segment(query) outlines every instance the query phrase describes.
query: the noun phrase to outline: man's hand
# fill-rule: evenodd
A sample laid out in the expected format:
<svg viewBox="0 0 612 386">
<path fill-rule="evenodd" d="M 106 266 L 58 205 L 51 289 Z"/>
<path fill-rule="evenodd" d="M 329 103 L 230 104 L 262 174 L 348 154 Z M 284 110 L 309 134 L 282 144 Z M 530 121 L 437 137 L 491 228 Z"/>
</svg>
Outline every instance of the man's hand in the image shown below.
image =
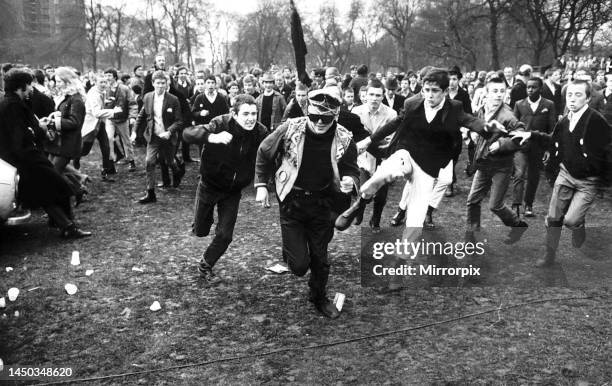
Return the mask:
<svg viewBox="0 0 612 386">
<path fill-rule="evenodd" d="M 499 132 L 508 133 L 508 132 L 505 127 L 501 123 L 496 120 L 491 120 L 485 124 L 485 130 L 492 133 Z"/>
<path fill-rule="evenodd" d="M 230 143 L 233 137 L 229 132 L 225 131 L 215 134 L 210 134 L 208 137 L 208 142 L 211 143 L 223 144 L 226 145 Z"/>
<path fill-rule="evenodd" d="M 523 131 L 514 131 L 512 134 L 512 140 L 516 139 L 517 138 L 521 138 L 519 145 L 523 145 L 531 136 L 532 133 L 531 132 Z"/>
<path fill-rule="evenodd" d="M 170 137 L 171 133 L 170 131 L 167 131 L 163 132 L 163 133 L 159 135 L 159 138 L 166 140 L 168 140 Z"/>
<path fill-rule="evenodd" d="M 48 118 L 51 120 L 53 120 L 57 118 L 61 117 L 61 112 L 57 111 L 55 111 L 50 114 Z"/>
<path fill-rule="evenodd" d="M 208 115 L 209 115 L 209 111 L 207 110 L 201 110 L 200 112 L 200 116 L 204 117 Z"/>
<path fill-rule="evenodd" d="M 352 192 L 354 186 L 354 182 L 352 178 L 349 176 L 344 176 L 340 182 L 340 188 L 341 192 L 347 194 Z"/>
<path fill-rule="evenodd" d="M 135 123 L 136 123 L 136 119 L 134 118 L 130 118 L 129 121 L 129 125 L 130 127 L 134 127 Z"/>
<path fill-rule="evenodd" d="M 113 109 L 113 114 L 123 113 L 123 109 L 119 106 L 115 106 Z"/>
<path fill-rule="evenodd" d="M 263 208 L 270 208 L 271 206 L 269 202 L 269 196 L 268 191 L 266 186 L 258 186 L 256 192 L 256 202 L 260 202 L 261 203 Z"/>
<path fill-rule="evenodd" d="M 499 141 L 496 141 L 490 145 L 488 149 L 490 153 L 494 153 L 500 148 L 500 144 Z"/>
<path fill-rule="evenodd" d="M 366 151 L 367 147 L 371 144 L 371 139 L 368 137 L 357 143 L 356 145 L 358 153 L 359 154 L 361 154 Z"/>
</svg>

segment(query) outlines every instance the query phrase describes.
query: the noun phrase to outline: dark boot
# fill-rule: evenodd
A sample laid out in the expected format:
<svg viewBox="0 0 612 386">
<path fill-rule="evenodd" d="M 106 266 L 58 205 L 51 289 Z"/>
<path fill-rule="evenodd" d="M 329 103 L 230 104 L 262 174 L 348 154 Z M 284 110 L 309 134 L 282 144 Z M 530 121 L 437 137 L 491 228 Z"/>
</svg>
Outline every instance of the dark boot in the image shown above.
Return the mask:
<svg viewBox="0 0 612 386">
<path fill-rule="evenodd" d="M 512 226 L 512 228 L 508 235 L 507 239 L 503 241 L 505 244 L 510 245 L 515 243 L 520 240 L 522 236 L 526 231 L 528 227 L 527 223 L 521 220 L 518 224 Z"/>
<path fill-rule="evenodd" d="M 186 170 L 185 169 L 185 165 L 182 161 L 179 165 L 177 162 L 177 169 L 173 174 L 173 187 L 176 188 L 179 186 L 182 179 L 185 174 Z"/>
<path fill-rule="evenodd" d="M 155 203 L 157 201 L 156 199 L 156 195 L 154 189 L 148 189 L 146 195 L 142 197 L 137 201 L 141 204 Z"/>
<path fill-rule="evenodd" d="M 481 208 L 479 204 L 468 204 L 467 209 L 467 220 L 468 230 L 473 232 L 481 230 L 480 229 Z"/>
<path fill-rule="evenodd" d="M 552 221 L 547 218 L 546 221 L 546 251 L 545 255 L 537 260 L 535 264 L 536 267 L 545 267 L 553 265 L 556 255 L 556 251 L 558 247 L 562 229 L 561 226 L 563 221 Z"/>
<path fill-rule="evenodd" d="M 198 267 L 198 270 L 200 274 L 200 277 L 205 280 L 207 284 L 211 285 L 215 285 L 219 284 L 222 280 L 212 271 L 212 266 L 209 264 L 203 259 L 200 263 Z"/>
<path fill-rule="evenodd" d="M 398 208 L 396 213 L 390 221 L 391 226 L 399 226 L 403 224 L 405 219 L 406 214 L 406 210 L 404 209 Z"/>
<path fill-rule="evenodd" d="M 429 206 L 427 211 L 426 218 L 423 224 L 423 227 L 427 230 L 431 230 L 435 229 L 435 225 L 433 221 L 433 213 L 435 209 L 434 207 Z"/>
<path fill-rule="evenodd" d="M 585 226 L 580 226 L 582 227 L 572 230 L 572 246 L 576 248 L 580 248 L 584 243 L 586 239 L 586 235 Z"/>
<path fill-rule="evenodd" d="M 534 215 L 532 205 L 526 205 L 525 208 L 525 217 L 534 217 Z"/>
<path fill-rule="evenodd" d="M 359 197 L 351 206 L 336 219 L 335 224 L 336 229 L 341 231 L 346 230 L 357 217 L 363 218 L 363 213 L 368 203 L 372 200 L 370 199 L 367 200 L 361 197 Z"/>
<path fill-rule="evenodd" d="M 445 191 L 444 196 L 447 197 L 453 197 L 455 195 L 454 188 L 454 183 L 453 183 L 449 185 Z"/>
</svg>

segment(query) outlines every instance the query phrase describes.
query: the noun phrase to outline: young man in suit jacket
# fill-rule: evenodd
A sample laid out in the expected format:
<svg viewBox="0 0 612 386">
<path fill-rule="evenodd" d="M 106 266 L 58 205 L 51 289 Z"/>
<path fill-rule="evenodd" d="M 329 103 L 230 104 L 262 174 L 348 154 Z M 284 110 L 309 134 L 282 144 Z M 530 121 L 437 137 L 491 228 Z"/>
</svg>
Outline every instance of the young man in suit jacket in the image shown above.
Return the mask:
<svg viewBox="0 0 612 386">
<path fill-rule="evenodd" d="M 559 122 L 551 135 L 535 131 L 514 134 L 514 138 L 520 138 L 524 141 L 528 139 L 550 149 L 549 165 L 558 167 L 559 172 L 554 184 L 546 220 L 546 254 L 535 262 L 537 267 L 551 266 L 554 262 L 563 224 L 572 230 L 572 245 L 577 248 L 581 247 L 586 239 L 585 224 L 586 215 L 595 200 L 598 191 L 601 187 L 608 186 L 612 178 L 612 131 L 610 126 L 601 114 L 588 105 L 592 90 L 589 82 L 584 80 L 574 80 L 567 86 L 566 105 L 570 113 Z"/>
<path fill-rule="evenodd" d="M 385 86 L 385 94 L 382 103 L 387 106 L 391 107 L 398 114 L 399 114 L 404 104 L 406 98 L 403 96 L 396 93 L 397 88 L 398 89 L 399 85 L 395 77 L 386 79 L 384 86 Z"/>
<path fill-rule="evenodd" d="M 520 217 L 520 207 L 524 199 L 526 217 L 533 217 L 533 203 L 538 186 L 544 151 L 541 147 L 534 143 L 518 151 L 514 155 L 513 190 L 513 208 Z M 527 85 L 527 93 L 528 97 L 515 103 L 514 114 L 518 120 L 524 123 L 526 131 L 538 131 L 548 134 L 553 131 L 557 119 L 555 107 L 553 102 L 540 96 L 543 83 L 540 78 L 535 77 L 528 80 Z"/>
<path fill-rule="evenodd" d="M 557 68 L 555 69 L 550 68 L 545 71 L 544 78 L 545 76 L 544 83 L 541 94 L 543 98 L 553 101 L 555 108 L 556 113 L 559 115 L 558 118 L 562 117 L 563 111 L 563 105 L 561 93 L 561 85 L 559 84 L 562 74 L 562 70 Z"/>
<path fill-rule="evenodd" d="M 155 72 L 152 76 L 154 91 L 145 95 L 143 102 L 143 107 L 140 112 L 136 124 L 137 130 L 142 130 L 147 143 L 146 160 L 147 194 L 137 202 L 144 204 L 156 202 L 155 187 L 155 165 L 160 157 L 173 170 L 173 185 L 177 188 L 184 173 L 184 169 L 178 167 L 174 156 L 178 139 L 178 132 L 181 128 L 182 122 L 181 106 L 177 97 L 167 92 L 169 78 L 162 70 Z"/>
</svg>

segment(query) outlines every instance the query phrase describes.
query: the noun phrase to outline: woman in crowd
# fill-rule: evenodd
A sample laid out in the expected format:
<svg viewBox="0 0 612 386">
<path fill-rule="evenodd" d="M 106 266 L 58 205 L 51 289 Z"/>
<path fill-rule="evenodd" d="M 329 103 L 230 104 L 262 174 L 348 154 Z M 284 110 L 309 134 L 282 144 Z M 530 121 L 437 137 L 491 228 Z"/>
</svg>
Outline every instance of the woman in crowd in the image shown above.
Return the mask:
<svg viewBox="0 0 612 386">
<path fill-rule="evenodd" d="M 73 190 L 77 206 L 82 200 L 87 191 L 85 183 L 90 179 L 69 164 L 72 159 L 77 159 L 81 157 L 82 140 L 81 131 L 86 113 L 85 102 L 85 90 L 77 74 L 72 70 L 66 67 L 58 67 L 55 72 L 56 87 L 58 91 L 58 100 L 57 111 L 51 114 L 48 121 L 51 128 L 54 128 L 57 134 L 54 140 L 46 142 L 45 149 L 49 154 L 49 158 L 56 170 L 67 178 Z"/>
</svg>

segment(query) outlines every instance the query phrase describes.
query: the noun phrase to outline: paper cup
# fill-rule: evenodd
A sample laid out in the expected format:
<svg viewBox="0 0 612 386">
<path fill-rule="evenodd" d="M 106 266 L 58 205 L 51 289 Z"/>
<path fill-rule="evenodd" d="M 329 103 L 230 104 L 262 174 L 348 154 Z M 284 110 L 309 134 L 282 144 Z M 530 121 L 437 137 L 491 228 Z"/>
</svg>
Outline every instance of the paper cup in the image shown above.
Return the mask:
<svg viewBox="0 0 612 386">
<path fill-rule="evenodd" d="M 65 285 L 65 289 L 68 294 L 70 295 L 74 295 L 77 291 L 78 290 L 76 286 L 76 285 L 68 283 L 68 284 Z"/>
<path fill-rule="evenodd" d="M 11 302 L 14 302 L 17 298 L 20 292 L 18 288 L 13 287 L 8 290 L 8 297 Z"/>
<path fill-rule="evenodd" d="M 161 306 L 159 302 L 158 301 L 154 301 L 150 307 L 150 310 L 155 312 L 161 309 Z"/>
<path fill-rule="evenodd" d="M 73 251 L 72 254 L 71 261 L 71 265 L 78 266 L 76 265 L 80 265 L 80 256 L 78 251 Z"/>
</svg>

